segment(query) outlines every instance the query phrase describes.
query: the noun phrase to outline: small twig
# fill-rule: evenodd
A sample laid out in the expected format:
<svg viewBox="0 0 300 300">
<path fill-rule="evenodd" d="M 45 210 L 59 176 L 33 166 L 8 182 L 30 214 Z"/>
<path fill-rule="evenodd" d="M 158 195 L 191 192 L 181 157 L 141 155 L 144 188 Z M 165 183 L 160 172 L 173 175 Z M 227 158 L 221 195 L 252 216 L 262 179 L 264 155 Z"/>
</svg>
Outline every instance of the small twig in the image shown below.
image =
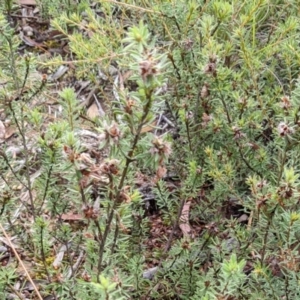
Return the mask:
<svg viewBox="0 0 300 300">
<path fill-rule="evenodd" d="M 71 265 L 69 269 L 68 273 L 66 277 L 69 279 L 71 278 L 72 274 L 73 273 L 77 270 L 82 260 L 84 255 L 84 251 L 81 251 L 74 265 Z"/>
<path fill-rule="evenodd" d="M 221 24 L 221 23 L 220 19 L 217 23 L 217 24 L 213 30 L 212 31 L 210 36 L 212 37 L 214 35 Z"/>
<path fill-rule="evenodd" d="M 156 126 L 159 127 L 160 123 L 162 119 L 162 116 L 164 115 L 160 114 L 157 122 Z M 155 134 L 156 136 L 157 133 L 158 127 L 157 129 L 156 127 Z"/>
<path fill-rule="evenodd" d="M 101 117 L 105 116 L 105 112 L 102 107 L 100 103 L 95 94 L 93 96 L 95 100 L 96 104 L 97 105 L 99 114 Z"/>
<path fill-rule="evenodd" d="M 162 119 L 169 125 L 172 127 L 175 127 L 174 123 L 167 118 L 166 116 L 162 115 Z"/>
<path fill-rule="evenodd" d="M 94 95 L 98 93 L 100 85 L 100 82 L 97 82 L 95 86 L 93 87 L 84 101 L 81 105 L 87 107 L 88 107 L 92 104 L 93 100 L 94 99 L 92 99 Z"/>
<path fill-rule="evenodd" d="M 64 255 L 67 250 L 67 249 L 66 245 L 62 245 L 58 252 L 57 251 L 56 257 L 53 263 L 52 262 L 52 266 L 56 269 L 58 269 L 61 265 Z"/>
<path fill-rule="evenodd" d="M 32 285 L 37 295 L 37 296 L 40 300 L 44 300 L 43 299 L 41 295 L 31 277 L 21 259 L 18 253 L 15 249 L 12 243 L 11 242 L 9 237 L 6 232 L 1 223 L 0 224 L 0 228 L 8 242 L 11 248 L 19 263 L 23 269 L 29 281 Z"/>
</svg>

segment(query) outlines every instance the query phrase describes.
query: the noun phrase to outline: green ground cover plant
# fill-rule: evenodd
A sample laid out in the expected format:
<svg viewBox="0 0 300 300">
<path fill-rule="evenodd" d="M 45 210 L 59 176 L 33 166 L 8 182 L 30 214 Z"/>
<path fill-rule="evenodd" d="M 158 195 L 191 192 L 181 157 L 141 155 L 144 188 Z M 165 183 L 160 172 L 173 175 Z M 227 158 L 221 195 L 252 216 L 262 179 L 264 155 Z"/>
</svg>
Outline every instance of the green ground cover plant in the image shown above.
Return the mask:
<svg viewBox="0 0 300 300">
<path fill-rule="evenodd" d="M 134 1 L 37 1 L 28 5 L 7 0 L 0 7 L 0 239 L 0 295 L 1 299 L 218 299 L 299 299 L 300 180 L 299 175 L 300 104 L 299 7 L 296 1 L 286 0 L 224 1 L 206 0 Z M 38 17 L 33 19 L 30 30 L 20 21 L 33 16 L 20 18 L 20 5 L 37 10 Z M 94 105 L 97 114 L 90 114 Z M 92 87 L 86 92 L 85 83 Z"/>
</svg>

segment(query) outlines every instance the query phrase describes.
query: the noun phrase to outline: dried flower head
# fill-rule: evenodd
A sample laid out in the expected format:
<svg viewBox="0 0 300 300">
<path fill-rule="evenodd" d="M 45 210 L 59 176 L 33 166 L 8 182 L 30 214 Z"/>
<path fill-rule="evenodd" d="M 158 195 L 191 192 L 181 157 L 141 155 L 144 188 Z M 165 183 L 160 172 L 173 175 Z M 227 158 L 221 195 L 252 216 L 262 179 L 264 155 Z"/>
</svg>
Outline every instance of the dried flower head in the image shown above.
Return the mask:
<svg viewBox="0 0 300 300">
<path fill-rule="evenodd" d="M 209 62 L 212 63 L 216 63 L 217 61 L 217 55 L 215 54 L 211 54 L 209 57 Z"/>
<path fill-rule="evenodd" d="M 150 78 L 159 73 L 159 69 L 157 65 L 157 61 L 154 60 L 152 55 L 150 54 L 148 54 L 147 58 L 139 63 L 140 70 L 140 74 L 141 74 L 143 80 L 145 81 Z"/>
<path fill-rule="evenodd" d="M 130 186 L 124 186 L 121 191 L 119 197 L 119 202 L 125 203 L 129 203 L 131 202 L 131 198 L 129 194 L 130 188 Z"/>
<path fill-rule="evenodd" d="M 284 184 L 280 187 L 278 188 L 277 193 L 280 197 L 284 199 L 288 199 L 292 197 L 294 193 L 293 187 L 289 184 L 288 183 Z"/>
<path fill-rule="evenodd" d="M 79 159 L 80 155 L 79 153 L 78 153 L 70 147 L 69 147 L 65 145 L 63 146 L 64 154 L 66 155 L 68 160 L 72 163 L 73 163 L 77 160 Z"/>
<path fill-rule="evenodd" d="M 87 205 L 83 207 L 82 210 L 84 214 L 84 217 L 87 219 L 92 219 L 94 220 L 98 218 L 99 214 L 99 210 L 94 208 L 93 206 L 89 206 Z"/>
<path fill-rule="evenodd" d="M 151 154 L 157 154 L 160 156 L 164 156 L 162 157 L 168 158 L 171 153 L 171 146 L 169 142 L 164 141 L 160 138 L 156 136 L 152 142 L 153 146 L 150 150 Z"/>
<path fill-rule="evenodd" d="M 79 179 L 79 184 L 82 189 L 83 189 L 87 188 L 90 184 L 91 183 L 90 174 L 89 172 L 84 170 L 85 171 L 81 171 L 82 176 L 80 180 Z"/>
<path fill-rule="evenodd" d="M 156 177 L 157 179 L 161 179 L 162 178 L 166 175 L 167 171 L 166 167 L 164 165 L 160 165 L 159 167 L 158 165 L 158 168 L 156 172 Z"/>
<path fill-rule="evenodd" d="M 267 186 L 267 181 L 265 180 L 261 180 L 257 182 L 256 187 L 256 188 L 260 190 Z"/>
<path fill-rule="evenodd" d="M 115 159 L 111 159 L 111 160 L 105 162 L 100 165 L 100 169 L 102 173 L 110 175 L 117 175 L 119 172 L 119 161 Z"/>
<path fill-rule="evenodd" d="M 239 127 L 235 126 L 233 126 L 232 129 L 234 133 L 234 139 L 236 140 L 246 137 L 245 133 L 243 133 Z"/>
<path fill-rule="evenodd" d="M 218 234 L 219 233 L 219 229 L 217 224 L 216 222 L 212 222 L 208 224 L 203 227 L 206 228 L 208 230 L 209 234 L 214 235 Z"/>
<path fill-rule="evenodd" d="M 47 74 L 42 74 L 42 81 L 45 83 L 47 80 Z"/>
<path fill-rule="evenodd" d="M 259 197 L 256 201 L 256 205 L 258 209 L 259 209 L 265 206 L 270 198 L 271 198 L 271 194 L 265 194 L 267 195 L 263 195 Z"/>
<path fill-rule="evenodd" d="M 186 119 L 193 119 L 194 115 L 195 114 L 191 111 L 188 111 L 186 114 Z"/>
<path fill-rule="evenodd" d="M 281 99 L 280 106 L 281 107 L 286 110 L 287 110 L 292 107 L 292 105 L 290 101 L 290 97 L 285 95 L 285 97 L 284 95 Z"/>
<path fill-rule="evenodd" d="M 83 164 L 88 167 L 94 165 L 95 162 L 94 161 L 91 157 L 89 153 L 86 153 L 84 152 L 80 154 L 78 158 L 78 162 L 79 161 Z"/>
<path fill-rule="evenodd" d="M 115 122 L 111 122 L 113 123 L 109 125 L 105 123 L 104 126 L 105 135 L 107 140 L 110 139 L 111 139 L 116 143 L 118 142 L 121 137 L 121 130 L 119 128 L 118 124 Z"/>
<path fill-rule="evenodd" d="M 203 113 L 202 117 L 202 121 L 201 125 L 205 128 L 208 124 L 209 122 L 213 120 L 213 116 L 211 115 L 209 115 L 205 113 Z"/>
<path fill-rule="evenodd" d="M 200 95 L 202 99 L 204 99 L 208 97 L 210 95 L 209 84 L 205 82 L 201 90 Z"/>
<path fill-rule="evenodd" d="M 117 124 L 114 121 L 108 130 L 109 135 L 114 138 L 117 137 L 121 136 L 120 135 L 120 131 Z"/>
<path fill-rule="evenodd" d="M 84 271 L 81 276 L 82 279 L 86 282 L 90 282 L 91 280 L 91 276 L 85 271 Z"/>
<path fill-rule="evenodd" d="M 124 108 L 125 112 L 129 114 L 132 114 L 132 109 L 136 104 L 137 103 L 133 100 L 131 99 L 127 99 L 129 100 L 126 100 L 126 104 Z"/>
<path fill-rule="evenodd" d="M 194 41 L 192 39 L 188 38 L 189 39 L 186 39 L 183 43 L 185 50 L 187 50 L 187 51 L 191 50 L 194 44 Z"/>
<path fill-rule="evenodd" d="M 209 59 L 209 63 L 204 67 L 204 73 L 208 75 L 213 75 L 211 76 L 216 77 L 217 75 L 217 56 L 215 54 L 211 54 L 213 55 L 210 55 Z"/>
<path fill-rule="evenodd" d="M 245 145 L 249 146 L 252 150 L 258 150 L 260 148 L 258 144 L 257 146 L 257 144 L 253 142 L 250 142 Z"/>
<path fill-rule="evenodd" d="M 238 99 L 238 104 L 239 104 L 244 107 L 247 105 L 247 98 L 243 97 L 242 97 Z"/>
<path fill-rule="evenodd" d="M 294 128 L 288 125 L 284 122 L 280 122 L 277 129 L 280 136 L 286 136 L 294 133 L 295 132 Z"/>
<path fill-rule="evenodd" d="M 217 75 L 216 63 L 213 63 L 209 62 L 204 68 L 204 73 L 208 75 L 212 75 L 214 77 L 218 76 Z"/>
</svg>

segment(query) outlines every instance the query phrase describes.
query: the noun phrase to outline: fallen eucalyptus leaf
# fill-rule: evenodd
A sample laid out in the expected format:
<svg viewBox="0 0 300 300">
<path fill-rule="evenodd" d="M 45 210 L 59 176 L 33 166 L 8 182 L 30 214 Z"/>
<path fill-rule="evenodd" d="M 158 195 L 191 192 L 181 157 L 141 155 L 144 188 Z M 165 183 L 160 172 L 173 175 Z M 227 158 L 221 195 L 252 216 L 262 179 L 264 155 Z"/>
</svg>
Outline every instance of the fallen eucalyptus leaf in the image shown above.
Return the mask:
<svg viewBox="0 0 300 300">
<path fill-rule="evenodd" d="M 154 267 L 152 268 L 151 268 L 143 272 L 143 278 L 146 279 L 152 280 L 154 276 L 158 269 L 158 267 Z"/>
</svg>

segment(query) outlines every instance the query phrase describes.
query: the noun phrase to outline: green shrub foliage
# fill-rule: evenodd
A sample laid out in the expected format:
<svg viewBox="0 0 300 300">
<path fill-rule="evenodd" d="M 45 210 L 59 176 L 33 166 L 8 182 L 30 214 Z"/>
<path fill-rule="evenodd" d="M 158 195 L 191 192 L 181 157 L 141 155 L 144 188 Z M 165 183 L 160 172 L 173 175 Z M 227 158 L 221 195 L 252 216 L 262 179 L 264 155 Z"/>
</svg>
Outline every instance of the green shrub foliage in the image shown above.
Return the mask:
<svg viewBox="0 0 300 300">
<path fill-rule="evenodd" d="M 1 141 L 0 156 L 0 211 L 3 230 L 16 238 L 16 243 L 34 263 L 27 267 L 39 286 L 40 293 L 53 299 L 263 299 L 299 299 L 300 182 L 298 165 L 300 132 L 300 86 L 299 9 L 297 1 L 287 0 L 224 1 L 219 0 L 117 1 L 62 1 L 37 1 L 43 18 L 50 18 L 52 29 L 59 30 L 68 43 L 70 51 L 67 58 L 56 54 L 46 59 L 37 52 L 20 53 L 21 41 L 11 23 L 11 14 L 15 7 L 9 0 L 1 6 L 0 23 L 0 111 L 15 129 L 20 145 L 18 152 L 6 141 Z M 90 81 L 97 89 L 106 109 L 106 114 L 92 120 L 85 117 L 85 109 L 73 87 L 58 88 L 57 82 L 40 75 L 37 70 L 50 73 L 71 62 L 74 81 Z M 16 263 L 8 263 L 0 272 L 0 293 L 3 299 L 21 298 L 25 285 L 18 289 L 20 271 Z M 54 97 L 55 117 L 50 118 L 48 104 Z M 84 141 L 84 126 L 88 126 L 91 138 Z M 60 251 L 64 256 L 59 263 L 54 262 Z M 190 227 L 189 231 L 182 234 L 182 224 Z M 164 129 L 159 121 L 163 118 L 168 122 Z"/>
</svg>

